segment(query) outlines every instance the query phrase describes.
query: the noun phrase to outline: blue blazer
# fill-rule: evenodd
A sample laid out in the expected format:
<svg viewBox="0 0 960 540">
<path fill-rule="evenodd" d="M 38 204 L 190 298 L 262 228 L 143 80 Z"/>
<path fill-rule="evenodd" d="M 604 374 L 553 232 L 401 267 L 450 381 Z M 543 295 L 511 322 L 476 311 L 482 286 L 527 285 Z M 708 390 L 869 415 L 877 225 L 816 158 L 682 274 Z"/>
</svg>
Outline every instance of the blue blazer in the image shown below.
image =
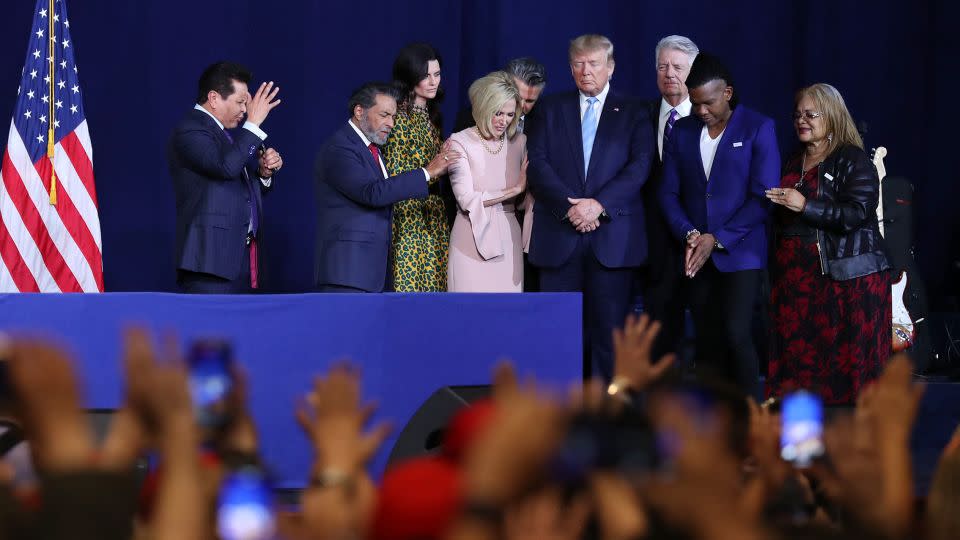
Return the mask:
<svg viewBox="0 0 960 540">
<path fill-rule="evenodd" d="M 383 292 L 388 272 L 388 256 L 391 244 L 392 203 L 413 198 L 425 198 L 428 194 L 428 185 L 424 174 L 419 168 L 384 180 L 380 166 L 360 137 L 350 125 L 344 125 L 324 143 L 316 163 L 315 172 L 316 199 L 318 215 L 315 253 L 316 265 L 316 285 L 336 285 L 352 287 L 370 292 Z"/>
<path fill-rule="evenodd" d="M 231 280 L 236 279 L 245 265 L 243 258 L 249 256 L 246 240 L 251 215 L 249 179 L 260 188 L 253 191 L 259 212 L 261 231 L 263 226 L 262 193 L 268 190 L 257 177 L 257 151 L 262 141 L 258 136 L 246 129 L 230 130 L 235 143 L 231 144 L 225 133 L 209 115 L 202 111 L 191 109 L 176 127 L 168 147 L 168 164 L 174 187 L 176 202 L 176 246 L 177 268 L 210 274 Z"/>
<path fill-rule="evenodd" d="M 764 191 L 780 184 L 780 160 L 773 120 L 741 105 L 735 108 L 718 145 L 709 180 L 705 175 L 700 149 L 700 140 L 703 123 L 693 115 L 678 120 L 663 153 L 663 170 L 659 198 L 673 236 L 683 242 L 686 233 L 693 229 L 713 234 L 725 249 L 713 251 L 711 257 L 718 270 L 725 272 L 766 268 L 767 258 L 767 229 L 771 206 Z"/>
<path fill-rule="evenodd" d="M 604 208 L 609 217 L 601 218 L 600 228 L 588 234 L 594 255 L 603 265 L 613 268 L 640 266 L 646 261 L 647 243 L 642 188 L 648 177 L 655 150 L 653 133 L 645 103 L 609 92 L 605 100 L 595 139 L 588 170 L 585 179 L 578 91 L 546 97 L 534 110 L 535 120 L 531 124 L 528 141 L 528 181 L 536 201 L 529 257 L 533 264 L 544 267 L 560 267 L 569 259 L 581 236 L 565 218 L 570 205 L 566 198 L 595 198 Z"/>
</svg>

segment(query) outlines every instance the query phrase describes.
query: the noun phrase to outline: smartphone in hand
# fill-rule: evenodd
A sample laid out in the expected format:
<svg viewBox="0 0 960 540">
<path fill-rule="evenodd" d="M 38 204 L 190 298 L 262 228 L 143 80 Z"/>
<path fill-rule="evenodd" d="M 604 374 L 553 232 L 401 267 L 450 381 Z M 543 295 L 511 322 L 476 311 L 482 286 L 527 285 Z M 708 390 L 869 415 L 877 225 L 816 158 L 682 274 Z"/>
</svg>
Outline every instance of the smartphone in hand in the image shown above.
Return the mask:
<svg viewBox="0 0 960 540">
<path fill-rule="evenodd" d="M 788 395 L 782 400 L 781 409 L 782 424 L 781 429 L 781 457 L 799 468 L 809 467 L 815 459 L 823 455 L 825 448 L 823 440 L 823 409 L 822 400 L 817 396 L 807 391 L 799 391 Z"/>
<path fill-rule="evenodd" d="M 217 529 L 219 537 L 224 540 L 270 540 L 275 538 L 276 528 L 272 489 L 262 469 L 256 466 L 247 465 L 228 472 L 220 489 L 217 506 Z"/>
<path fill-rule="evenodd" d="M 225 425 L 229 419 L 229 397 L 234 385 L 234 361 L 232 348 L 227 341 L 207 339 L 194 342 L 191 346 L 188 359 L 190 389 L 199 424 L 204 427 L 213 428 Z"/>
</svg>

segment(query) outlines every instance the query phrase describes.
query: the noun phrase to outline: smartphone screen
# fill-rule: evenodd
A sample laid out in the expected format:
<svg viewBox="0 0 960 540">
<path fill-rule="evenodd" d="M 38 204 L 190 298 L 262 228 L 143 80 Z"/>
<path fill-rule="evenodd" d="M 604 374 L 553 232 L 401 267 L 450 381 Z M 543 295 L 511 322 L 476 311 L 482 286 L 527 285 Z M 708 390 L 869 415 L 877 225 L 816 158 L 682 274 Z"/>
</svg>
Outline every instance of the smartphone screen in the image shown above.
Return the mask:
<svg viewBox="0 0 960 540">
<path fill-rule="evenodd" d="M 191 394 L 200 424 L 207 427 L 215 427 L 224 424 L 227 420 L 227 398 L 233 386 L 233 355 L 231 346 L 227 342 L 218 340 L 204 340 L 193 343 L 188 358 Z"/>
<path fill-rule="evenodd" d="M 823 433 L 823 407 L 820 398 L 808 392 L 800 391 L 786 396 L 783 400 L 781 406 L 782 427 L 781 432 L 781 457 L 799 467 L 809 467 L 815 458 L 822 456 L 824 452 Z"/>
<path fill-rule="evenodd" d="M 273 505 L 272 491 L 263 471 L 256 467 L 248 466 L 229 472 L 223 483 L 219 494 L 217 512 L 217 529 L 220 537 L 224 540 L 266 540 L 274 538 L 276 527 Z"/>
</svg>

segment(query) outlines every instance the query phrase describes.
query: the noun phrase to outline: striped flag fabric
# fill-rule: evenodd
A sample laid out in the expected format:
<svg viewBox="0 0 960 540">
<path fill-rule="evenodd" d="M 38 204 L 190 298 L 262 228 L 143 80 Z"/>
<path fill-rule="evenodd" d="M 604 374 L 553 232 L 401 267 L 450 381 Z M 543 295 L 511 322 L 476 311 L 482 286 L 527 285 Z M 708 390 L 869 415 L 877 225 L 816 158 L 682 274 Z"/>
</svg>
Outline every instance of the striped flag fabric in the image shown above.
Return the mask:
<svg viewBox="0 0 960 540">
<path fill-rule="evenodd" d="M 102 245 L 93 170 L 91 141 L 83 106 L 75 54 L 65 0 L 37 0 L 29 43 L 0 173 L 0 292 L 103 292 Z"/>
</svg>

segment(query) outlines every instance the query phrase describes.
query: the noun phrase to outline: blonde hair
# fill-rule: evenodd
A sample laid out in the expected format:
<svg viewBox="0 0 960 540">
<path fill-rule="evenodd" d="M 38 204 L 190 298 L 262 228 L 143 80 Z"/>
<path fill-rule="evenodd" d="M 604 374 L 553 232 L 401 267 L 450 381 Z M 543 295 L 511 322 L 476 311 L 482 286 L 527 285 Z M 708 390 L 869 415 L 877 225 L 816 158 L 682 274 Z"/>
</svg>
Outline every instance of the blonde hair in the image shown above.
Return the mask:
<svg viewBox="0 0 960 540">
<path fill-rule="evenodd" d="M 606 59 L 608 64 L 614 64 L 614 47 L 611 41 L 605 36 L 596 34 L 586 34 L 578 37 L 571 41 L 568 51 L 569 59 L 572 62 L 574 55 L 592 52 L 600 50 L 606 53 Z"/>
<path fill-rule="evenodd" d="M 834 87 L 825 83 L 817 83 L 799 90 L 795 97 L 795 106 L 804 97 L 810 97 L 814 102 L 823 119 L 828 136 L 827 151 L 826 155 L 830 154 L 839 147 L 845 145 L 851 145 L 863 149 L 863 141 L 839 91 Z"/>
<path fill-rule="evenodd" d="M 472 113 L 478 130 L 483 138 L 492 138 L 492 121 L 493 117 L 505 103 L 512 100 L 516 103 L 516 114 L 507 129 L 506 134 L 508 138 L 513 138 L 516 132 L 522 108 L 522 100 L 518 89 L 511 75 L 503 71 L 495 71 L 473 82 L 469 88 L 468 92 L 472 107 Z"/>
</svg>

